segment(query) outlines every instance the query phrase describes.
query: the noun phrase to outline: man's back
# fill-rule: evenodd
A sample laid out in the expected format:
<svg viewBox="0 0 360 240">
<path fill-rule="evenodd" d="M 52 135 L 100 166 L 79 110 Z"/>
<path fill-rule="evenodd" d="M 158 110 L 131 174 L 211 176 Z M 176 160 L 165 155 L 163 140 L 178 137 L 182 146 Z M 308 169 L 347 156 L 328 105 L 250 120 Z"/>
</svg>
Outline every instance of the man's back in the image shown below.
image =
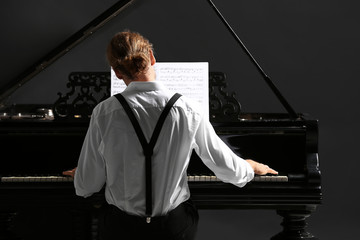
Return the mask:
<svg viewBox="0 0 360 240">
<path fill-rule="evenodd" d="M 145 209 L 145 159 L 142 148 L 129 119 L 121 105 L 112 97 L 97 106 L 94 111 L 91 125 L 94 124 L 98 130 L 91 134 L 98 144 L 99 154 L 105 163 L 106 181 L 106 196 L 108 203 L 112 204 L 129 213 L 137 215 L 144 215 Z M 153 202 L 153 215 L 161 215 L 171 210 L 189 198 L 190 194 L 187 184 L 186 170 L 194 141 L 194 135 L 201 119 L 200 110 L 194 110 L 194 103 L 191 107 L 185 100 L 179 99 L 170 112 L 165 121 L 154 149 L 152 160 Z M 173 94 L 164 89 L 161 84 L 154 82 L 134 82 L 122 93 L 137 118 L 148 143 L 154 130 L 157 121 L 168 100 Z M 103 178 L 103 172 L 99 172 L 95 178 Z M 93 190 L 94 192 L 102 186 L 97 183 Z M 75 179 L 81 189 L 80 178 Z M 100 182 L 104 183 L 105 179 Z"/>
</svg>

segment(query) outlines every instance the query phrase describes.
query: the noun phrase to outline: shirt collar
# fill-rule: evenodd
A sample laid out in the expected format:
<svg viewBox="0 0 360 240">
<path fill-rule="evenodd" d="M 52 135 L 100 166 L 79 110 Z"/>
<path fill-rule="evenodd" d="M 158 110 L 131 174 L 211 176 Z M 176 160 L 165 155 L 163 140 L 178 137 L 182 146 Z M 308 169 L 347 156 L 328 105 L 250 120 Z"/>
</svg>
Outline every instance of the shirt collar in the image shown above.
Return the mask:
<svg viewBox="0 0 360 240">
<path fill-rule="evenodd" d="M 124 91 L 154 91 L 163 89 L 164 87 L 162 83 L 155 81 L 151 81 L 147 82 L 143 81 L 133 81 L 128 85 Z"/>
</svg>

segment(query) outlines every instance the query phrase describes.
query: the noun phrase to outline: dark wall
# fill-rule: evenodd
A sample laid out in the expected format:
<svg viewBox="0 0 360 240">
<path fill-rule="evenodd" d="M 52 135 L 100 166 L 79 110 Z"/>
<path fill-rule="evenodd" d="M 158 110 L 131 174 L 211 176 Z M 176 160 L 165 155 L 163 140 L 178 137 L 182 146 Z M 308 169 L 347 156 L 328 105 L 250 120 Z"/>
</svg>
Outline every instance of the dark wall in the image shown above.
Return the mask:
<svg viewBox="0 0 360 240">
<path fill-rule="evenodd" d="M 356 1 L 328 0 L 311 1 L 265 0 L 232 0 L 224 1 L 216 0 L 215 3 L 265 71 L 273 80 L 292 106 L 299 112 L 305 112 L 320 120 L 320 133 L 319 152 L 323 181 L 324 204 L 310 217 L 310 231 L 321 239 L 354 239 L 358 214 L 360 213 L 358 187 L 359 177 L 356 170 L 360 165 L 357 160 L 358 137 L 360 128 L 357 123 L 360 113 L 356 105 L 359 101 L 358 73 L 359 33 L 356 29 L 360 18 L 357 13 L 358 5 Z M 221 71 L 227 73 L 229 90 L 235 91 L 246 112 L 279 112 L 285 111 L 269 90 L 262 78 L 206 0 L 186 0 L 180 1 L 158 0 L 137 0 L 113 20 L 56 62 L 36 76 L 8 99 L 7 103 L 53 103 L 57 98 L 57 92 L 65 92 L 68 73 L 75 71 L 108 71 L 104 49 L 114 33 L 126 29 L 140 32 L 153 42 L 157 61 L 208 61 L 211 71 Z M 96 16 L 117 1 L 113 0 L 99 1 L 79 0 L 39 1 L 1 1 L 0 19 L 1 39 L 1 69 L 0 88 L 5 85 Z M 201 211 L 199 239 L 215 238 L 232 239 L 239 236 L 248 239 L 266 239 L 280 230 L 280 218 L 268 211 Z"/>
</svg>

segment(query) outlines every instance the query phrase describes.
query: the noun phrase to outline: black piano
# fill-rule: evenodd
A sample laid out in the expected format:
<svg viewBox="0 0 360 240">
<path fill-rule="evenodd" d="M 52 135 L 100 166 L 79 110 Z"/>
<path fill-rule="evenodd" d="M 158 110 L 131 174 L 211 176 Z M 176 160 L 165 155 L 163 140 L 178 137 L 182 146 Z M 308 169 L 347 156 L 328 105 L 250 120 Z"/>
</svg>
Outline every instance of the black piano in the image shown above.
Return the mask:
<svg viewBox="0 0 360 240">
<path fill-rule="evenodd" d="M 22 105 L 10 106 L 2 105 L 0 109 L 0 143 L 2 155 L 0 162 L 0 239 L 35 239 L 29 232 L 36 232 L 36 239 L 58 239 L 70 236 L 74 239 L 97 239 L 97 221 L 104 198 L 102 191 L 87 199 L 81 198 L 75 195 L 72 179 L 61 175 L 62 171 L 75 167 L 87 129 L 92 109 L 96 104 L 110 95 L 110 72 L 74 72 L 69 74 L 68 93 L 60 94 L 57 101 L 50 105 Z M 246 113 L 241 111 L 241 106 L 234 94 L 226 91 L 226 74 L 219 72 L 209 72 L 209 101 L 211 122 L 217 133 L 234 151 L 244 158 L 250 158 L 269 165 L 279 171 L 279 176 L 256 176 L 252 182 L 241 188 L 219 181 L 210 170 L 205 167 L 197 155 L 193 153 L 188 172 L 188 177 L 192 198 L 199 209 L 274 209 L 283 219 L 283 231 L 270 239 L 318 239 L 306 231 L 306 219 L 321 203 L 322 197 L 318 153 L 318 121 L 306 115 L 294 111 L 244 46 L 230 27 L 226 24 L 245 51 L 256 66 L 287 111 L 286 113 Z M 119 2 L 87 26 L 100 26 L 131 1 L 119 1 Z M 55 60 L 80 39 L 76 34 L 55 51 L 45 58 Z M 35 67 L 20 78 L 14 86 L 20 86 L 19 82 L 26 82 L 42 68 Z M 11 87 L 0 92 L 0 100 L 6 99 L 17 87 Z M 222 20 L 227 23 L 210 0 L 209 2 Z M 39 219 L 43 222 L 39 225 L 33 222 Z M 61 234 L 52 235 L 60 229 Z"/>
</svg>

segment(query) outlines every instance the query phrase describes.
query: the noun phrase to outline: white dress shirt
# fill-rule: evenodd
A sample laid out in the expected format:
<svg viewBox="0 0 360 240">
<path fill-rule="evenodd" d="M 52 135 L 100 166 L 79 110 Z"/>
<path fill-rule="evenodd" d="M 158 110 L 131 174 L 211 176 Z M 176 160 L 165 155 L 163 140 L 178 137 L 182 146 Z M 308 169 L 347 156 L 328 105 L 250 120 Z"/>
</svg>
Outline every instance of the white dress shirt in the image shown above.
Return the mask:
<svg viewBox="0 0 360 240">
<path fill-rule="evenodd" d="M 231 151 L 227 145 L 218 137 L 208 119 L 204 119 L 199 106 L 183 95 L 174 105 L 165 121 L 154 149 L 152 160 L 153 216 L 164 214 L 175 208 L 190 197 L 186 171 L 193 148 L 206 166 L 210 168 L 220 180 L 242 187 L 254 177 L 254 172 L 250 165 Z M 129 119 L 121 105 L 116 98 L 113 96 L 98 104 L 94 109 L 80 155 L 74 182 L 77 195 L 87 197 L 101 190 L 105 183 L 105 195 L 107 202 L 130 214 L 145 216 L 145 159 L 142 148 L 134 129 Z M 136 116 L 148 142 L 158 119 L 168 100 L 172 97 L 173 93 L 168 91 L 160 82 L 131 82 L 122 94 L 128 102 Z"/>
</svg>

